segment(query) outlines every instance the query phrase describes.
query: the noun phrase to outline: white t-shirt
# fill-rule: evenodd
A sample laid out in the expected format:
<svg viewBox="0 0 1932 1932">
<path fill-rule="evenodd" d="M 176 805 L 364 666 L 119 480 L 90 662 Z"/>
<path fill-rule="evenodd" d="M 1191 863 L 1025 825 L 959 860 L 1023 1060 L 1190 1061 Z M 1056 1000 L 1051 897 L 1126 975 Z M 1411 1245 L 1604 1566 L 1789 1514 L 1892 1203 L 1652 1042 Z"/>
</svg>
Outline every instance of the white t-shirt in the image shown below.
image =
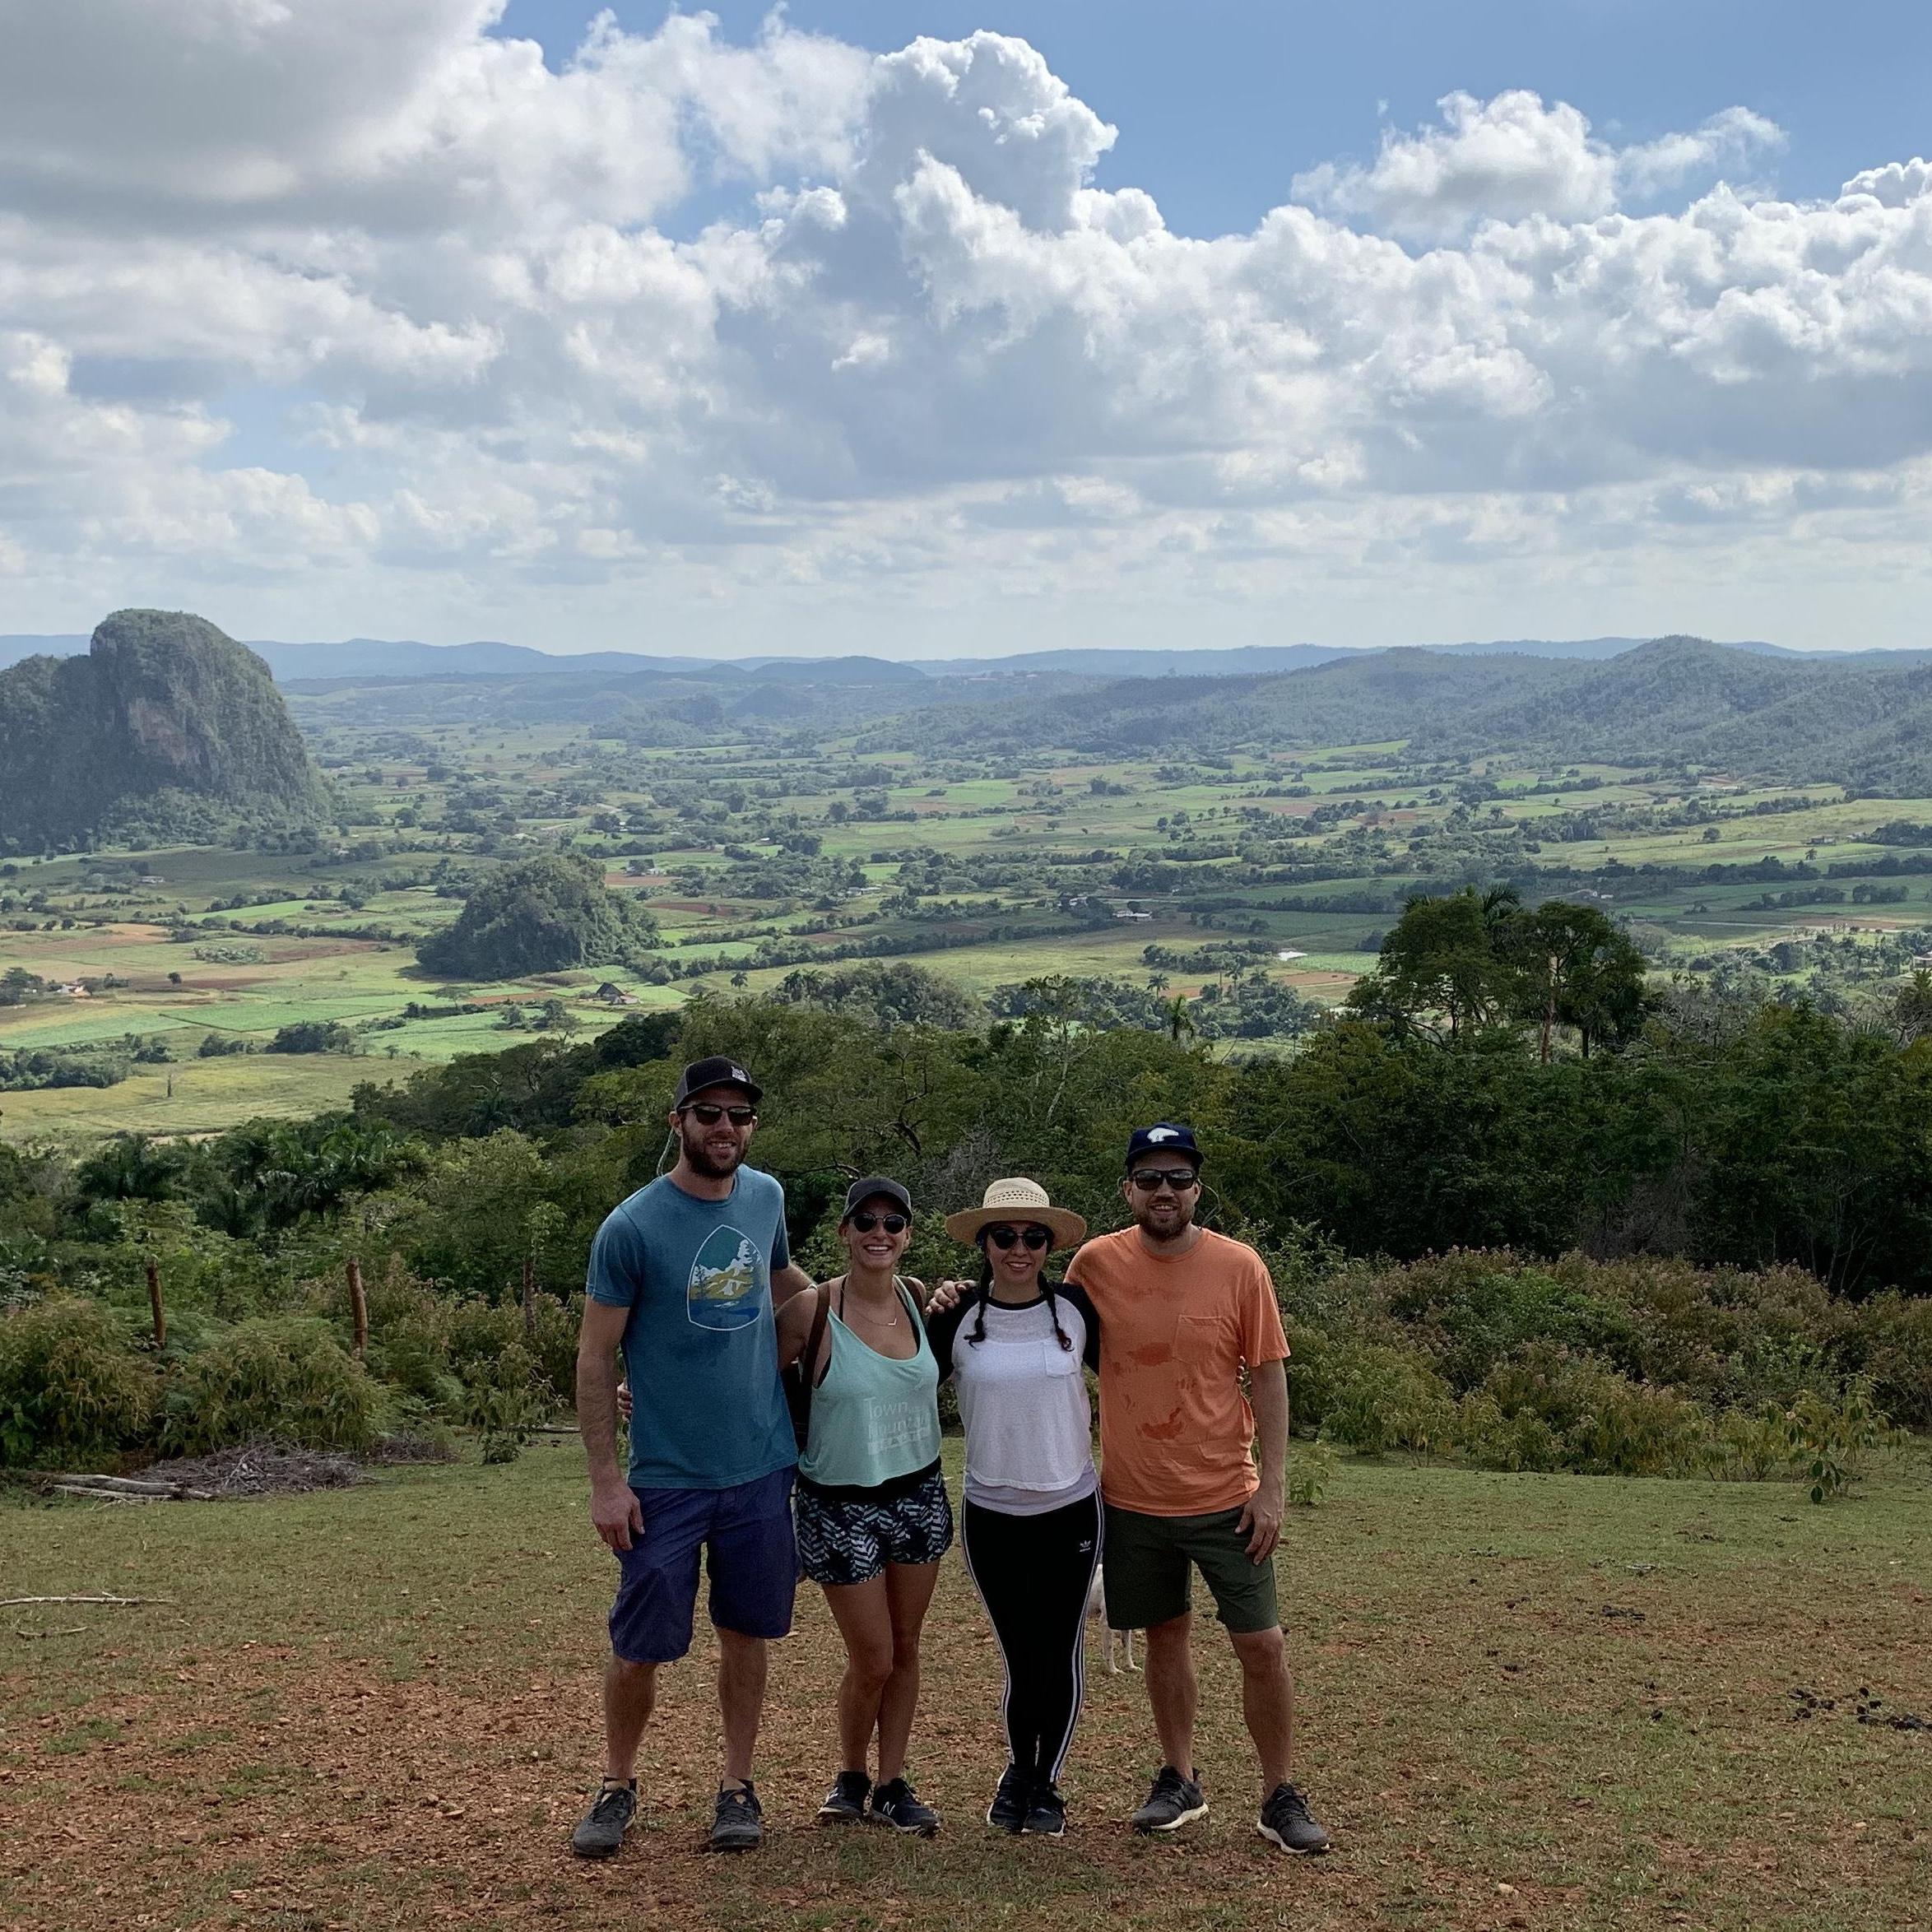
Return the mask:
<svg viewBox="0 0 1932 1932">
<path fill-rule="evenodd" d="M 1082 1290 L 1057 1285 L 1054 1299 L 1066 1347 L 1057 1339 L 1047 1298 L 1015 1306 L 986 1299 L 983 1340 L 976 1340 L 981 1309 L 976 1294 L 929 1322 L 929 1336 L 943 1377 L 953 1375 L 965 1436 L 964 1497 L 977 1505 L 1010 1515 L 1043 1514 L 1091 1496 L 1098 1485 L 1093 1455 L 1092 1413 L 1084 1369 L 1098 1363 L 1098 1321 Z"/>
</svg>

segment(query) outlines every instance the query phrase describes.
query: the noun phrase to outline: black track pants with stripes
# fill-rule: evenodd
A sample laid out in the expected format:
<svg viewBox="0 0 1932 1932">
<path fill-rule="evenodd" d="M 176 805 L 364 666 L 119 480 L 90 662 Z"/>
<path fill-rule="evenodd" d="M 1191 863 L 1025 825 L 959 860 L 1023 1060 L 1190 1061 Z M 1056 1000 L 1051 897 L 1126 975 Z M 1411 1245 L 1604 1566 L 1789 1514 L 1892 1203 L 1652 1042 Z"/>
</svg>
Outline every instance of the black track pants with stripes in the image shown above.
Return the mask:
<svg viewBox="0 0 1932 1932">
<path fill-rule="evenodd" d="M 985 1605 L 1003 1656 L 1006 1679 L 1004 1716 L 1012 1761 L 1030 1776 L 1057 1781 L 1071 1741 L 1084 1695 L 1084 1612 L 1103 1541 L 1101 1503 L 1098 1495 L 1043 1514 L 1016 1516 L 966 1501 L 962 1510 L 961 1544 L 969 1572 Z"/>
</svg>

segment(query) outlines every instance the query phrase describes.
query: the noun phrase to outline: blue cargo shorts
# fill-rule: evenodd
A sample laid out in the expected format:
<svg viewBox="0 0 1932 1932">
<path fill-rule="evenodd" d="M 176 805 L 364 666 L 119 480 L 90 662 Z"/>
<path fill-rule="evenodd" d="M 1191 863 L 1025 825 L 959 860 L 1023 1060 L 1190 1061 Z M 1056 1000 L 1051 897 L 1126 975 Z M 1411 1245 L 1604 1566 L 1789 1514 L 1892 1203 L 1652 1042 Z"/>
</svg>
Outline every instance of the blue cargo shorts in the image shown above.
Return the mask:
<svg viewBox="0 0 1932 1932">
<path fill-rule="evenodd" d="M 791 1506 L 794 1470 L 788 1467 L 745 1484 L 720 1489 L 634 1489 L 643 1515 L 643 1527 L 629 1551 L 615 1552 L 621 1577 L 608 1622 L 613 1652 L 630 1663 L 670 1663 L 686 1655 L 692 1640 L 702 1551 L 710 1584 L 708 1609 L 713 1627 L 746 1637 L 771 1639 L 789 1634 L 798 1571 Z"/>
</svg>

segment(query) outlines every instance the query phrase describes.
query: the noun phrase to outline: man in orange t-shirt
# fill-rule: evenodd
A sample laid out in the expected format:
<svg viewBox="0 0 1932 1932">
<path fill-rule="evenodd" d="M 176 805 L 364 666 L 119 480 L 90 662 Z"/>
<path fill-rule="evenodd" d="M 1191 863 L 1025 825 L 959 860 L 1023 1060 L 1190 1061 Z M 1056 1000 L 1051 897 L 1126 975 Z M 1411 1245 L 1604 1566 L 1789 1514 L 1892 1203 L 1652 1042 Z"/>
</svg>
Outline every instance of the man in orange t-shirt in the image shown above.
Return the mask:
<svg viewBox="0 0 1932 1932">
<path fill-rule="evenodd" d="M 1285 1339 L 1268 1269 L 1254 1249 L 1194 1224 L 1201 1154 L 1190 1127 L 1162 1122 L 1131 1135 L 1122 1189 L 1136 1225 L 1082 1246 L 1065 1277 L 1084 1290 L 1098 1317 L 1105 1596 L 1109 1627 L 1146 1631 L 1146 1684 L 1164 1760 L 1133 1826 L 1140 1832 L 1171 1832 L 1208 1810 L 1191 1757 L 1198 1688 L 1191 1656 L 1191 1570 L 1201 1571 L 1243 1672 L 1243 1713 L 1261 1759 L 1262 1803 L 1256 1830 L 1284 1851 L 1326 1852 L 1330 1840 L 1289 1779 L 1293 1688 L 1278 1610 L 1272 1559 L 1284 1516 L 1288 1417 Z"/>
</svg>

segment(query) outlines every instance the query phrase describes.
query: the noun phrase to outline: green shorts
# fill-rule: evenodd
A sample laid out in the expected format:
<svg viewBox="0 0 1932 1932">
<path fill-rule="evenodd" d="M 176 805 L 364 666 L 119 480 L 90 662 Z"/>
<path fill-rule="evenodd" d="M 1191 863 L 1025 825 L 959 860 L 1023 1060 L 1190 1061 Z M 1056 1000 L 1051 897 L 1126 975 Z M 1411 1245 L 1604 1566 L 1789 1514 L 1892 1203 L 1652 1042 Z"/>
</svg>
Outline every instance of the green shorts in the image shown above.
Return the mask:
<svg viewBox="0 0 1932 1932">
<path fill-rule="evenodd" d="M 1247 1555 L 1247 1538 L 1238 1528 L 1243 1506 L 1202 1515 L 1162 1517 L 1108 1505 L 1104 1512 L 1103 1581 L 1108 1623 L 1115 1629 L 1145 1629 L 1181 1616 L 1191 1609 L 1191 1567 L 1198 1567 L 1214 1599 L 1217 1616 L 1232 1633 L 1246 1633 L 1279 1627 L 1273 1556 L 1258 1565 Z"/>
</svg>

